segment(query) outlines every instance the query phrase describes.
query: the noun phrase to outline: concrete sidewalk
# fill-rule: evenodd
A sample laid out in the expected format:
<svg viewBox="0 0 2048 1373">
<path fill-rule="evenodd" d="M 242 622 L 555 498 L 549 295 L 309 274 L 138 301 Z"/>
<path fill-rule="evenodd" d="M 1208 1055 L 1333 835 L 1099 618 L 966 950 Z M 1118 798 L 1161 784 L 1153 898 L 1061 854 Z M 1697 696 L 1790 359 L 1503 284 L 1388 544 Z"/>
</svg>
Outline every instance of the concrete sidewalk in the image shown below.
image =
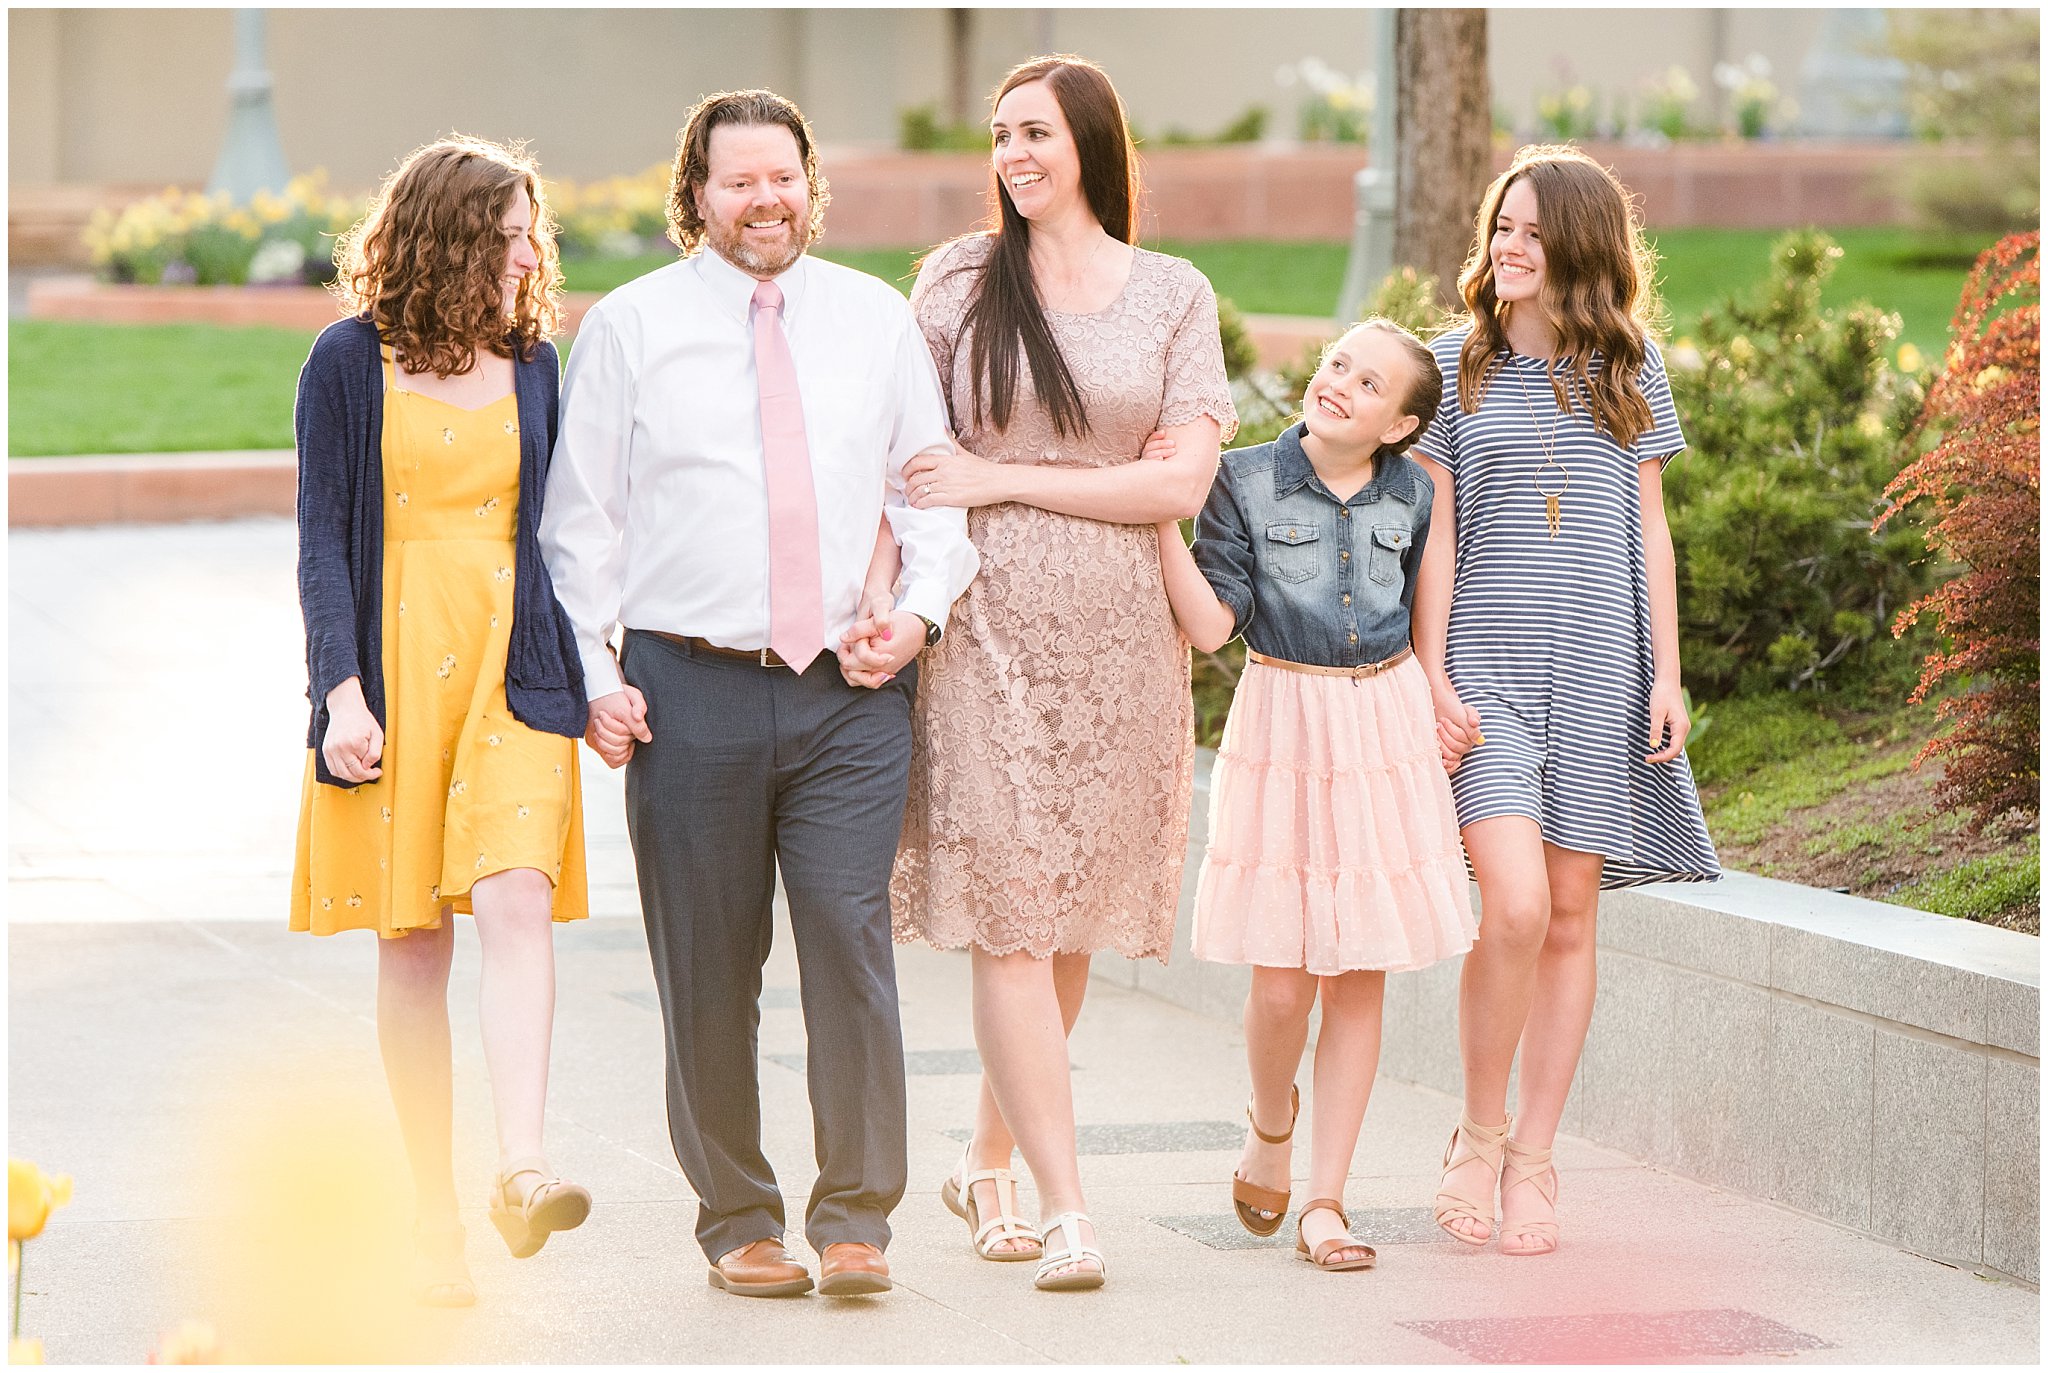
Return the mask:
<svg viewBox="0 0 2048 1373">
<path fill-rule="evenodd" d="M 1227 1182 L 1241 1141 L 1245 1074 L 1238 1028 L 1098 984 L 1072 1044 L 1083 1173 L 1111 1276 L 1102 1292 L 1058 1297 L 1030 1290 L 1030 1266 L 980 1263 L 936 1192 L 959 1152 L 976 1085 L 964 955 L 899 950 L 909 1077 L 911 1191 L 894 1217 L 897 1292 L 873 1301 L 747 1301 L 709 1290 L 691 1231 L 696 1208 L 666 1142 L 658 1015 L 634 898 L 617 775 L 596 767 L 585 787 L 597 919 L 558 930 L 560 985 L 548 1148 L 556 1164 L 597 1196 L 591 1221 L 523 1263 L 509 1259 L 482 1212 L 492 1148 L 490 1106 L 475 1019 L 476 940 L 462 925 L 454 989 L 458 1168 L 481 1304 L 467 1312 L 417 1311 L 401 1300 L 408 1184 L 376 1054 L 371 939 L 290 937 L 282 928 L 305 721 L 289 522 L 16 532 L 10 537 L 9 1153 L 75 1177 L 76 1198 L 27 1249 L 22 1327 L 57 1361 L 137 1361 L 181 1318 L 209 1318 L 243 1356 L 486 1362 L 1338 1362 L 1575 1361 L 2038 1362 L 2038 1294 L 1933 1263 L 1809 1217 L 1675 1177 L 1569 1137 L 1559 1141 L 1565 1247 L 1549 1260 L 1516 1262 L 1441 1239 L 1427 1217 L 1454 1100 L 1387 1080 L 1376 1089 L 1346 1197 L 1358 1234 L 1381 1250 L 1376 1272 L 1325 1276 L 1291 1258 L 1292 1232 L 1256 1242 L 1230 1219 Z M 812 1176 L 797 969 L 785 929 L 766 973 L 760 1041 L 766 1143 L 797 1219 Z"/>
</svg>

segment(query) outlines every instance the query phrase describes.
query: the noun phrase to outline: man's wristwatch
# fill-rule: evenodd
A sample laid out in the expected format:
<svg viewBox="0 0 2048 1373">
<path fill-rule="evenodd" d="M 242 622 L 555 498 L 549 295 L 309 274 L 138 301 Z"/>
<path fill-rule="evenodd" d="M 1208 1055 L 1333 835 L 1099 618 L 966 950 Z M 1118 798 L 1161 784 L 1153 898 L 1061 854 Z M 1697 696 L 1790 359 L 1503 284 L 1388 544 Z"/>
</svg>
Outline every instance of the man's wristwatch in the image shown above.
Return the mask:
<svg viewBox="0 0 2048 1373">
<path fill-rule="evenodd" d="M 925 647 L 929 648 L 937 645 L 941 639 L 943 631 L 940 625 L 928 618 L 921 615 L 914 616 L 924 625 L 926 634 Z"/>
</svg>

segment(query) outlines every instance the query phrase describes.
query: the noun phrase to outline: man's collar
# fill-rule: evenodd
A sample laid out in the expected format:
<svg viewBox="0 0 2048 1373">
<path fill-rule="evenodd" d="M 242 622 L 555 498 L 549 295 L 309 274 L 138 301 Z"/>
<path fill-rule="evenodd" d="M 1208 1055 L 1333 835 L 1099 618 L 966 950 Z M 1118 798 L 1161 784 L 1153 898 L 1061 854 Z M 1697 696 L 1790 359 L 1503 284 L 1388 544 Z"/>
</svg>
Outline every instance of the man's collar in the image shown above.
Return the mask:
<svg viewBox="0 0 2048 1373">
<path fill-rule="evenodd" d="M 743 325 L 751 322 L 752 312 L 751 301 L 760 280 L 729 262 L 707 243 L 693 258 L 703 281 L 721 310 Z M 808 278 L 808 253 L 801 255 L 774 280 L 784 295 L 783 315 L 786 322 L 800 309 Z"/>
<path fill-rule="evenodd" d="M 1275 441 L 1276 456 L 1274 471 L 1276 496 L 1282 498 L 1292 495 L 1316 477 L 1315 470 L 1301 443 L 1301 437 L 1306 431 L 1305 423 L 1298 423 L 1285 430 Z M 1402 455 L 1384 455 L 1377 461 L 1374 478 L 1352 497 L 1352 501 L 1374 502 L 1386 494 L 1411 503 L 1416 498 L 1410 465 Z M 1318 481 L 1318 488 L 1335 500 L 1334 494 Z"/>
</svg>

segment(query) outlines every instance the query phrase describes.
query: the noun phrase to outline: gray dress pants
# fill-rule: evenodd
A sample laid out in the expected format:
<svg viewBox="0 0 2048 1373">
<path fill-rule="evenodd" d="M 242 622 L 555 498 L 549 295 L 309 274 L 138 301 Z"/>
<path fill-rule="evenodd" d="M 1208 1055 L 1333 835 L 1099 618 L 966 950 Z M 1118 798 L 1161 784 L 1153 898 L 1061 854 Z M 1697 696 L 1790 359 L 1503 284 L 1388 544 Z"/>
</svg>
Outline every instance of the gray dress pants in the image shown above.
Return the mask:
<svg viewBox="0 0 2048 1373">
<path fill-rule="evenodd" d="M 915 664 L 879 690 L 849 686 L 829 653 L 798 673 L 708 654 L 661 636 L 628 629 L 620 657 L 625 678 L 645 695 L 652 743 L 639 743 L 625 773 L 627 819 L 665 1033 L 668 1120 L 674 1152 L 700 1203 L 695 1233 L 709 1260 L 784 1230 L 783 1200 L 761 1146 L 757 1053 L 761 972 L 772 943 L 771 903 L 777 867 L 786 890 L 799 965 L 818 1176 L 805 1213 L 804 1236 L 817 1251 L 840 1240 L 888 1245 L 888 1216 L 906 1184 L 905 1081 L 887 890 L 907 793 Z"/>
</svg>

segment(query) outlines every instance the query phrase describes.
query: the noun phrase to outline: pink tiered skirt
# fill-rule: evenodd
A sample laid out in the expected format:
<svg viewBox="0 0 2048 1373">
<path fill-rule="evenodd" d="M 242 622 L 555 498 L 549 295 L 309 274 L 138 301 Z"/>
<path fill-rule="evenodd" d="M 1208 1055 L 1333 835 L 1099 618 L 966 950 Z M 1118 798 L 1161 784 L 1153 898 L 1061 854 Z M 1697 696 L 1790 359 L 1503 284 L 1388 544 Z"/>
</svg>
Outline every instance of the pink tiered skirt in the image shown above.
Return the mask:
<svg viewBox="0 0 2048 1373">
<path fill-rule="evenodd" d="M 1411 971 L 1469 950 L 1476 932 L 1449 784 L 1440 760 L 1426 678 L 1413 658 L 1374 677 L 1349 678 L 1247 663 L 1228 718 L 1211 782 L 1208 845 L 1199 877 L 1192 936 L 1193 954 L 1208 961 L 1304 969 L 1319 976 L 1357 970 Z"/>
</svg>

